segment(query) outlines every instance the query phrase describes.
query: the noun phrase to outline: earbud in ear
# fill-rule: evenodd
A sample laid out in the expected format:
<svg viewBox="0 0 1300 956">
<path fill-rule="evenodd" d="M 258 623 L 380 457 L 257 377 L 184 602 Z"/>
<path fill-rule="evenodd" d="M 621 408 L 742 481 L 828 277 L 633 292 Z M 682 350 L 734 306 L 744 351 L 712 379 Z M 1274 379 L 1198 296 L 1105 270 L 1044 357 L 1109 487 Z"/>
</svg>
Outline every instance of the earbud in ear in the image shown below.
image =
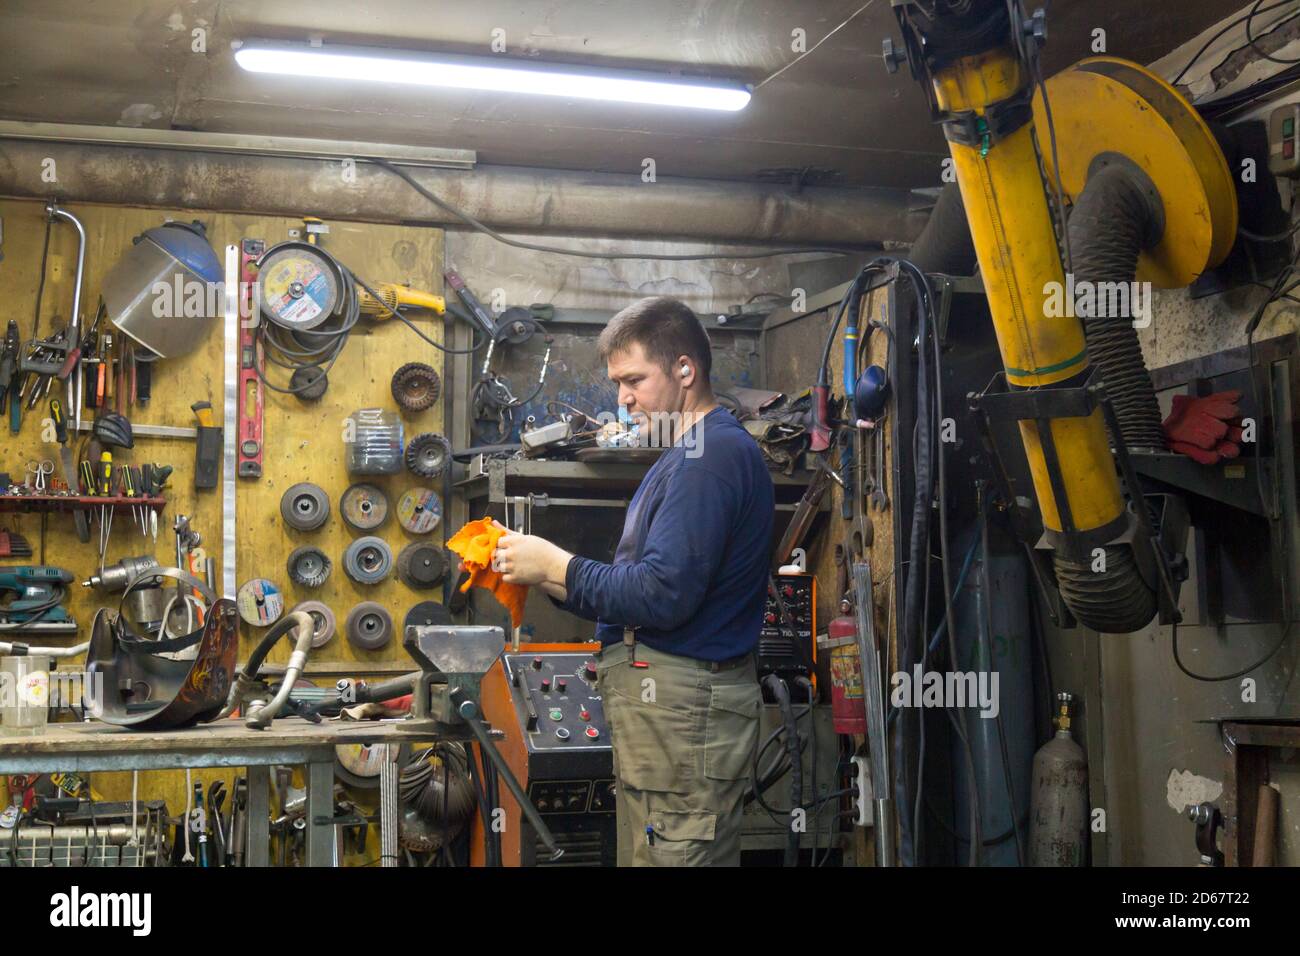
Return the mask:
<svg viewBox="0 0 1300 956">
<path fill-rule="evenodd" d="M 680 369 L 680 373 L 683 378 L 686 377 L 690 374 L 690 368 L 687 364 L 683 364 Z"/>
</svg>

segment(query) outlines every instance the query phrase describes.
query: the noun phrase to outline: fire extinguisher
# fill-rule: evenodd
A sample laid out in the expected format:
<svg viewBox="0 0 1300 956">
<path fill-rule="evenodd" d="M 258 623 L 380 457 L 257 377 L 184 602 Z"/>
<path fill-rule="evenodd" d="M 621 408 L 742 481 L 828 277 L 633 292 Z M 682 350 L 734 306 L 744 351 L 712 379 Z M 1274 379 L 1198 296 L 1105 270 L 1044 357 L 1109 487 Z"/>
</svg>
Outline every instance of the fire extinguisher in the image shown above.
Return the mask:
<svg viewBox="0 0 1300 956">
<path fill-rule="evenodd" d="M 850 602 L 846 599 L 840 602 L 840 614 L 830 622 L 822 646 L 829 651 L 833 726 L 838 734 L 866 734 L 867 728 L 861 660 L 858 647 L 856 623 Z"/>
</svg>

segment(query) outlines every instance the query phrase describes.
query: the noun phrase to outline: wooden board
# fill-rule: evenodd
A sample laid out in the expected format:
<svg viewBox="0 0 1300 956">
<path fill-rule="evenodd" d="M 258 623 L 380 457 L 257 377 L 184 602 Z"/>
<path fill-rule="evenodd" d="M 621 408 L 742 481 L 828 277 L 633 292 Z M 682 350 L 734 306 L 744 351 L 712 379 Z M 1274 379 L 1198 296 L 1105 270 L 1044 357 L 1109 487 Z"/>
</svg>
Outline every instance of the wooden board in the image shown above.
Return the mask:
<svg viewBox="0 0 1300 956">
<path fill-rule="evenodd" d="M 370 588 L 354 584 L 342 570 L 343 549 L 358 535 L 339 518 L 338 498 L 352 480 L 345 470 L 342 437 L 346 418 L 362 407 L 394 408 L 389 378 L 401 364 L 422 361 L 442 372 L 441 353 L 395 321 L 375 323 L 362 319 L 330 374 L 331 385 L 321 402 L 307 405 L 295 398 L 266 391 L 264 477 L 238 480 L 237 581 L 266 576 L 285 589 L 287 606 L 309 598 L 324 601 L 337 615 L 339 632 L 330 644 L 312 653 L 313 661 L 355 666 L 354 674 L 399 669 L 408 658 L 397 639 L 378 652 L 357 651 L 341 634 L 348 611 L 361 600 L 377 600 L 389 610 L 397 630 L 410 607 L 419 601 L 440 599 L 441 589 L 413 592 L 394 578 Z M 246 237 L 264 239 L 268 246 L 288 239 L 302 221 L 282 218 L 78 204 L 68 207 L 85 224 L 87 244 L 81 313 L 86 321 L 94 316 L 103 279 L 137 234 L 171 219 L 201 219 L 221 260 L 226 245 Z M 193 486 L 194 444 L 190 441 L 141 438 L 116 461 L 138 465 L 149 460 L 175 466 L 156 542 L 141 536 L 127 514 L 116 517 L 107 562 L 131 555 L 153 554 L 163 566 L 175 564 L 175 540 L 170 523 L 177 513 L 188 515 L 208 554 L 221 561 L 221 490 L 196 491 Z M 334 222 L 322 245 L 368 283 L 397 282 L 441 294 L 444 238 L 440 229 Z M 193 426 L 192 402 L 210 400 L 220 423 L 223 404 L 223 333 L 219 318 L 201 348 L 189 355 L 157 364 L 152 402 L 126 411 L 134 423 Z M 1 320 L 16 319 L 24 340 L 31 337 L 45 223 L 43 203 L 2 200 L 4 260 L 0 262 Z M 52 233 L 41 323 L 43 336 L 64 324 L 71 309 L 77 240 L 72 226 L 58 223 Z M 20 480 L 28 459 L 53 459 L 58 474 L 58 446 L 42 442 L 41 421 L 49 415 L 44 401 L 25 420 L 17 437 L 0 426 L 0 468 Z M 98 569 L 97 526 L 92 526 L 90 545 L 78 541 L 69 515 L 49 518 L 45 561 L 69 569 L 82 581 Z M 331 498 L 331 521 L 317 532 L 303 533 L 284 527 L 278 505 L 285 489 L 300 481 L 318 482 Z M 305 542 L 319 545 L 335 563 L 330 579 L 316 592 L 289 583 L 284 565 L 290 550 Z M 396 500 L 419 480 L 405 473 L 375 480 L 389 494 L 392 516 L 377 533 L 397 552 L 412 538 L 395 520 Z M 40 518 L 34 515 L 0 516 L 0 525 L 23 533 L 37 552 L 31 559 L 0 559 L 0 564 L 40 562 Z M 183 776 L 149 774 L 148 796 L 165 798 L 174 813 L 184 804 Z M 96 609 L 109 601 L 91 589 L 74 585 L 69 606 L 85 634 Z M 429 410 L 405 418 L 406 438 L 423 431 L 444 432 L 443 398 Z M 129 797 L 130 774 L 96 775 L 96 787 L 113 798 Z M 442 340 L 442 319 L 418 312 L 414 320 L 434 341 Z M 260 632 L 241 624 L 240 660 L 246 659 Z M 289 646 L 283 641 L 267 659 L 275 664 L 287 661 Z M 282 369 L 267 372 L 273 383 L 288 383 Z M 222 774 L 210 771 L 195 774 L 206 783 Z M 77 638 L 49 638 L 50 643 L 73 644 Z M 430 539 L 442 543 L 442 527 L 436 528 Z"/>
</svg>

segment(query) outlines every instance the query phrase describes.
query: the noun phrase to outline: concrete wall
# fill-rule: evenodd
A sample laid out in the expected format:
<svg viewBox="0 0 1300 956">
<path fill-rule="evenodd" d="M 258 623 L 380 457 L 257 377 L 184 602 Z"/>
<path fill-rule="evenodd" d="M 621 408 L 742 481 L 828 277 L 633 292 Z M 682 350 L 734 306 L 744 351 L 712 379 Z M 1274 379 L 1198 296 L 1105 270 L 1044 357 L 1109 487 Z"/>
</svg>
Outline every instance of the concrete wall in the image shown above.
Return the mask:
<svg viewBox="0 0 1300 956">
<path fill-rule="evenodd" d="M 1186 804 L 1219 799 L 1228 755 L 1214 720 L 1228 715 L 1256 719 L 1300 712 L 1300 682 L 1296 682 L 1297 632 L 1270 661 L 1248 675 L 1255 680 L 1254 701 L 1245 700 L 1241 680 L 1211 683 L 1196 681 L 1179 672 L 1171 651 L 1172 630 L 1153 623 L 1141 632 L 1125 636 L 1048 629 L 1048 640 L 1057 689 L 1069 690 L 1083 697 L 1084 744 L 1089 746 L 1090 770 L 1094 778 L 1093 803 L 1107 810 L 1107 832 L 1094 836 L 1094 862 L 1116 865 L 1195 865 L 1194 829 L 1183 813 Z M 1250 286 L 1193 301 L 1185 289 L 1155 294 L 1151 326 L 1139 333 L 1148 367 L 1154 369 L 1245 345 L 1245 324 L 1267 293 Z M 1228 674 L 1263 656 L 1279 638 L 1280 624 L 1231 622 L 1224 629 L 1203 623 L 1196 596 L 1201 570 L 1192 552 L 1190 574 L 1179 599 L 1186 622 L 1178 628 L 1183 663 L 1200 674 Z M 1300 760 L 1294 750 L 1273 754 L 1273 778 L 1282 791 L 1278 863 L 1300 865 Z M 1293 303 L 1270 306 L 1254 339 L 1258 342 L 1282 335 L 1294 336 L 1300 327 L 1300 309 Z M 1288 562 L 1295 574 L 1297 529 L 1294 496 L 1283 505 L 1291 535 Z M 1282 450 L 1294 463 L 1295 443 Z M 1172 393 L 1160 395 L 1166 410 Z"/>
</svg>

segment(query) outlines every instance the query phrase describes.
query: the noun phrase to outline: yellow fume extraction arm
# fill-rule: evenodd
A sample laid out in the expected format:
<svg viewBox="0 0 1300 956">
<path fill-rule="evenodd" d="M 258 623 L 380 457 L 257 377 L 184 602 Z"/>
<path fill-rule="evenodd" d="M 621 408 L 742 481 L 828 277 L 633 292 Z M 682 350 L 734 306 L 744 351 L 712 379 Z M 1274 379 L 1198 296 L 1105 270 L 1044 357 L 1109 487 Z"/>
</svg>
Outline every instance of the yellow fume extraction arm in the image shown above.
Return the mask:
<svg viewBox="0 0 1300 956">
<path fill-rule="evenodd" d="M 935 117 L 943 126 L 1005 369 L 1005 390 L 984 408 L 1017 420 L 1044 528 L 1063 602 L 1080 622 L 1097 630 L 1122 634 L 1140 629 L 1168 605 L 1168 569 L 1150 541 L 1150 522 L 1127 505 L 1120 481 L 1128 452 L 1164 449 L 1159 413 L 1130 313 L 1078 317 L 1070 293 L 1081 282 L 1146 280 L 1160 287 L 1184 286 L 1227 256 L 1237 229 L 1236 195 L 1223 153 L 1194 109 L 1171 86 L 1138 65 L 1105 56 L 1086 60 L 1043 83 L 1037 53 L 1046 31 L 1041 12 L 1029 18 L 1018 0 L 892 0 L 906 50 L 885 43 L 885 64 L 893 71 L 903 59 L 925 87 Z M 1063 251 L 1073 266 L 1068 280 Z"/>
</svg>

